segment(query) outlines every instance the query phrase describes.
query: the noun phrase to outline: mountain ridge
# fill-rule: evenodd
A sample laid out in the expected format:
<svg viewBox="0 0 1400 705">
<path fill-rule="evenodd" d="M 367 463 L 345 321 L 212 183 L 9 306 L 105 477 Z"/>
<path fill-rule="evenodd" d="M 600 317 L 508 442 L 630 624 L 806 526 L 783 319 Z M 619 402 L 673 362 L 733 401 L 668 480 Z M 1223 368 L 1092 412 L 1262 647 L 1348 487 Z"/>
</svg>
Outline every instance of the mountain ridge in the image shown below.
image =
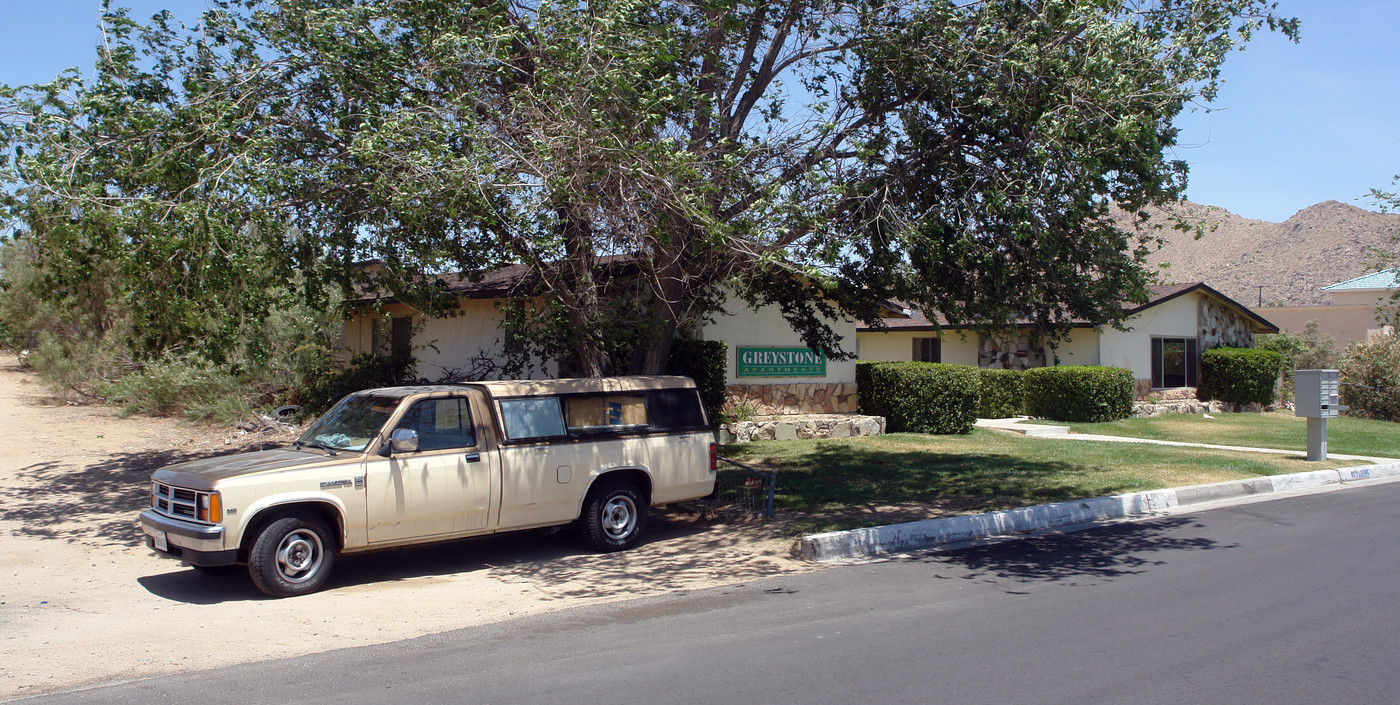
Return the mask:
<svg viewBox="0 0 1400 705">
<path fill-rule="evenodd" d="M 1386 253 L 1393 258 L 1400 254 L 1400 214 L 1377 213 L 1330 199 L 1304 208 L 1280 223 L 1245 218 L 1220 207 L 1185 201 L 1166 210 L 1149 210 L 1149 224 L 1165 224 L 1151 233 L 1163 240 L 1162 247 L 1149 255 L 1146 262 L 1157 271 L 1161 283 L 1177 284 L 1201 281 L 1246 306 L 1291 306 L 1325 305 L 1331 303 L 1331 296 L 1321 288 L 1375 271 L 1383 266 L 1376 253 Z M 1204 234 L 1198 239 L 1194 233 L 1173 230 L 1166 219 L 1169 212 L 1201 225 Z M 1131 218 L 1123 213 L 1119 222 L 1131 229 Z"/>
</svg>

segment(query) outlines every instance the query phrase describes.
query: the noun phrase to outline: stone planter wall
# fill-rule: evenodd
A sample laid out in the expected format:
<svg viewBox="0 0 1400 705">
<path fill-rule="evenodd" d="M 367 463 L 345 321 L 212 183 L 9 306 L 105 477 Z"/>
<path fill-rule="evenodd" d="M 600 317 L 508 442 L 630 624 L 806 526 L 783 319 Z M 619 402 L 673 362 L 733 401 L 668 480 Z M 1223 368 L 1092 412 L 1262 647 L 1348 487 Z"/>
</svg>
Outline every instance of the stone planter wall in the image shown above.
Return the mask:
<svg viewBox="0 0 1400 705">
<path fill-rule="evenodd" d="M 1250 412 L 1261 412 L 1265 409 L 1260 404 L 1240 405 L 1217 401 L 1204 402 L 1197 399 L 1195 388 L 1182 388 L 1180 389 L 1159 390 L 1151 392 L 1147 399 L 1140 399 L 1134 403 L 1132 417 L 1150 417 L 1168 414 L 1208 414 Z"/>
<path fill-rule="evenodd" d="M 732 406 L 751 405 L 759 415 L 804 414 L 833 414 L 854 413 L 858 410 L 856 385 L 852 383 L 805 383 L 730 385 L 726 387 L 727 402 Z"/>
<path fill-rule="evenodd" d="M 718 440 L 722 443 L 743 443 L 758 440 L 788 440 L 818 438 L 841 438 L 880 435 L 885 432 L 885 418 L 876 416 L 846 415 L 795 415 L 759 417 L 750 420 L 721 425 Z"/>
</svg>

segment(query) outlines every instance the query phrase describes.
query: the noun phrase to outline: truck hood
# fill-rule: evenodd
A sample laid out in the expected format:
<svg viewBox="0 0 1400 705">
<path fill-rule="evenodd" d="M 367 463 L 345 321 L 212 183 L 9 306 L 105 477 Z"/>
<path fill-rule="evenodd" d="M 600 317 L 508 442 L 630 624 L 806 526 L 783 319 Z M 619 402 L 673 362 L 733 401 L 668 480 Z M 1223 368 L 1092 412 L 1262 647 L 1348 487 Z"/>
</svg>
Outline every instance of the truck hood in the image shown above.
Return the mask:
<svg viewBox="0 0 1400 705">
<path fill-rule="evenodd" d="M 151 478 L 156 481 L 194 489 L 213 489 L 216 482 L 231 478 L 261 473 L 332 464 L 343 464 L 356 458 L 357 454 L 341 453 L 331 458 L 319 451 L 301 451 L 290 449 L 276 449 L 235 454 L 196 460 L 170 465 L 156 471 Z"/>
</svg>

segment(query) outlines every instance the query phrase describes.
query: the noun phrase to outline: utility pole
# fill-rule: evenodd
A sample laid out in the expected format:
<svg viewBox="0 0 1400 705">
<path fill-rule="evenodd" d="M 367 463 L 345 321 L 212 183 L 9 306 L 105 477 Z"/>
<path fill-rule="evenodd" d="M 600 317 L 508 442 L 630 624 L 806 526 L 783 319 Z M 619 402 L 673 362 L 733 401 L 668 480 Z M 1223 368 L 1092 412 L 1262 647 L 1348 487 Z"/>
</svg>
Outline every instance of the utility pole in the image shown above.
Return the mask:
<svg viewBox="0 0 1400 705">
<path fill-rule="evenodd" d="M 1262 291 L 1264 287 L 1263 285 L 1256 285 L 1259 291 L 1258 297 L 1258 307 L 1262 308 Z"/>
</svg>

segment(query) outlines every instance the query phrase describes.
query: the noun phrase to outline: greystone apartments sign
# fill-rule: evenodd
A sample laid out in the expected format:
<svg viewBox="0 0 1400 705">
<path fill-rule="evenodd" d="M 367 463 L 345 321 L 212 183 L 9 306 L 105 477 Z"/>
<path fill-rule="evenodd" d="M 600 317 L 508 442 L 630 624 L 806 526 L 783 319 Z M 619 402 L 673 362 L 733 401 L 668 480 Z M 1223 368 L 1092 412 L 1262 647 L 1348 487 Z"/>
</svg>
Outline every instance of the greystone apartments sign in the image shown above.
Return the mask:
<svg viewBox="0 0 1400 705">
<path fill-rule="evenodd" d="M 753 347 L 737 346 L 736 351 L 736 377 L 826 377 L 826 361 L 824 353 L 803 347 Z"/>
</svg>

